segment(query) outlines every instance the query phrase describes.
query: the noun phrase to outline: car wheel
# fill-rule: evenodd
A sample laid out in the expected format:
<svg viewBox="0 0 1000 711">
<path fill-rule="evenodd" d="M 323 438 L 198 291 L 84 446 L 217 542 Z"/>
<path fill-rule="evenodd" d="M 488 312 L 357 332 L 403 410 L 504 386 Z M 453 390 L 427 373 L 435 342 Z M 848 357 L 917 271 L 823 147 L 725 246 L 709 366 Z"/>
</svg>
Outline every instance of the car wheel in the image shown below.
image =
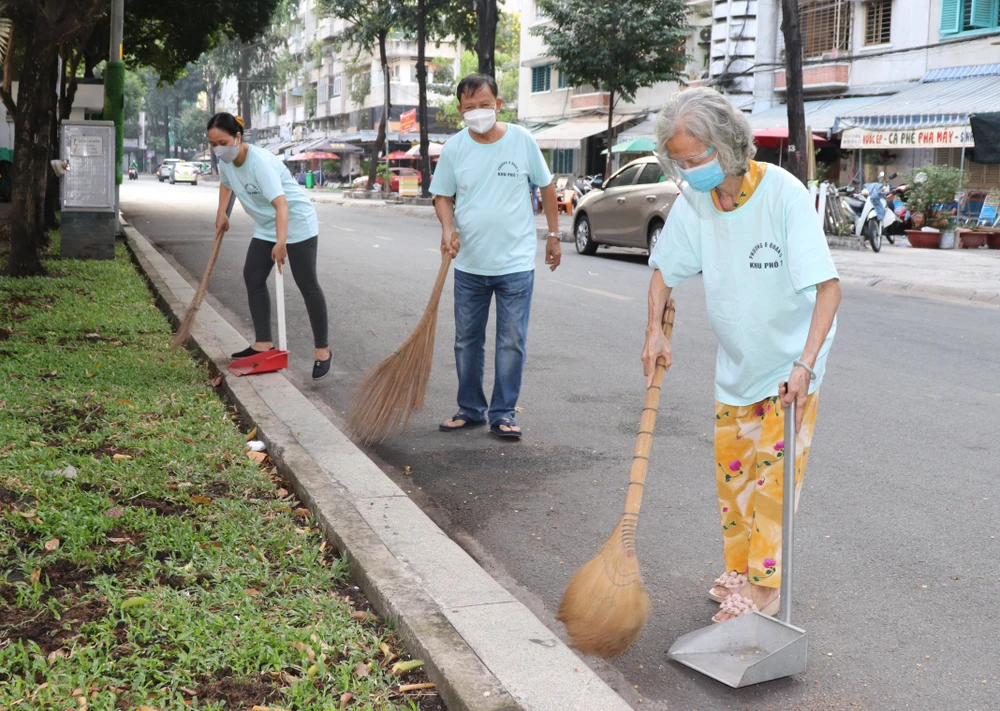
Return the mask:
<svg viewBox="0 0 1000 711">
<path fill-rule="evenodd" d="M 664 223 L 657 219 L 657 220 L 652 221 L 649 227 L 647 238 L 647 245 L 649 253 L 651 254 L 661 234 Z"/>
<path fill-rule="evenodd" d="M 577 220 L 574 232 L 575 234 L 575 242 L 578 253 L 585 255 L 595 255 L 598 245 L 593 239 L 589 219 L 586 214 L 581 214 Z"/>
<path fill-rule="evenodd" d="M 192 186 L 197 186 L 197 180 L 195 180 L 191 182 Z"/>
</svg>

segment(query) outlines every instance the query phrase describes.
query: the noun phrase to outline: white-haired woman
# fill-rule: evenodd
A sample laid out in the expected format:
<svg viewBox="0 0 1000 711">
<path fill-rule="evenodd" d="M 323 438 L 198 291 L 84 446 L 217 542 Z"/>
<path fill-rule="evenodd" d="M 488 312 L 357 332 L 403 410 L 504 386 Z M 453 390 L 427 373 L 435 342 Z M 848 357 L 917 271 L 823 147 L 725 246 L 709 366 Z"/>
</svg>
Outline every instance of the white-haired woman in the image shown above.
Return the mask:
<svg viewBox="0 0 1000 711">
<path fill-rule="evenodd" d="M 722 606 L 712 619 L 717 623 L 757 609 L 773 616 L 779 609 L 778 589 L 781 575 L 781 517 L 784 406 L 797 402 L 797 450 L 796 487 L 802 485 L 818 404 L 818 393 L 835 330 L 835 315 L 841 299 L 839 280 L 812 200 L 802 184 L 782 168 L 753 161 L 755 150 L 750 123 L 721 94 L 707 87 L 680 91 L 661 111 L 656 121 L 657 152 L 662 164 L 688 182 L 683 196 L 674 205 L 649 262 L 655 269 L 649 288 L 649 314 L 642 360 L 649 381 L 659 355 L 671 364 L 672 352 L 660 329 L 662 314 L 674 286 L 702 271 L 710 323 L 720 342 L 716 364 L 715 469 L 726 569 L 708 594 Z"/>
</svg>

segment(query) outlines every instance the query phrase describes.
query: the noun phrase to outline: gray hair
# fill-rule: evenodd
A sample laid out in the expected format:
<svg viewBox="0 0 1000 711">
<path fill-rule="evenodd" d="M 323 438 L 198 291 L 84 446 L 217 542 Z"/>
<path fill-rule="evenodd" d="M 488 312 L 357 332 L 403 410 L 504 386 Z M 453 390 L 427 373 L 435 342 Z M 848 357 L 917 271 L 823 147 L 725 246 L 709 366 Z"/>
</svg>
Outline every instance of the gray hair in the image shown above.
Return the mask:
<svg viewBox="0 0 1000 711">
<path fill-rule="evenodd" d="M 671 98 L 658 114 L 655 123 L 657 150 L 662 156 L 667 156 L 666 143 L 678 132 L 685 132 L 708 146 L 714 146 L 718 155 L 720 166 L 727 175 L 743 175 L 749 168 L 749 161 L 756 153 L 751 126 L 742 112 L 737 109 L 719 92 L 709 87 L 699 87 L 680 91 Z"/>
</svg>

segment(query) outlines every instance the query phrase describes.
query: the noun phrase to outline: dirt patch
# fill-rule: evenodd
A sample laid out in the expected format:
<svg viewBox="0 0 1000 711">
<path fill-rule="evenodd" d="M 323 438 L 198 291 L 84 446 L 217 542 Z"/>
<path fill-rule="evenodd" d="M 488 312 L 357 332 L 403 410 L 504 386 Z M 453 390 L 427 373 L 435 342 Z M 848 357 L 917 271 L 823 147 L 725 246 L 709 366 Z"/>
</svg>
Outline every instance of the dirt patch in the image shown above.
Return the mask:
<svg viewBox="0 0 1000 711">
<path fill-rule="evenodd" d="M 219 497 L 228 495 L 230 491 L 230 486 L 227 482 L 221 481 L 216 481 L 209 485 L 205 489 L 205 493 L 212 497 Z"/>
<path fill-rule="evenodd" d="M 41 424 L 44 432 L 49 433 L 67 432 L 73 427 L 81 432 L 88 433 L 98 430 L 101 425 L 101 418 L 106 411 L 102 403 L 86 404 L 82 407 L 68 407 L 58 402 L 52 402 L 49 407 L 44 409 L 32 418 Z"/>
<path fill-rule="evenodd" d="M 206 702 L 226 702 L 226 708 L 249 708 L 260 705 L 268 705 L 268 702 L 278 699 L 282 693 L 280 688 L 271 683 L 260 680 L 227 676 L 201 685 L 197 688 L 199 701 Z"/>
<path fill-rule="evenodd" d="M 31 641 L 36 642 L 44 655 L 66 646 L 68 642 L 79 634 L 79 629 L 83 624 L 103 619 L 108 613 L 107 604 L 93 600 L 75 605 L 63 613 L 60 619 L 55 619 L 49 609 L 38 611 L 10 608 L 0 609 L 0 636 L 24 643 Z"/>
<path fill-rule="evenodd" d="M 93 572 L 85 568 L 80 568 L 68 560 L 62 559 L 44 567 L 42 571 L 42 579 L 47 579 L 51 591 L 67 589 L 78 589 L 81 585 L 90 581 L 93 576 Z"/>
<path fill-rule="evenodd" d="M 31 506 L 35 500 L 34 498 L 21 492 L 0 487 L 0 506 L 11 506 L 15 505 L 22 506 Z"/>
<path fill-rule="evenodd" d="M 153 498 L 141 497 L 131 501 L 130 505 L 134 507 L 142 508 L 153 511 L 160 516 L 165 516 L 180 515 L 187 512 L 187 507 L 181 504 Z"/>
<path fill-rule="evenodd" d="M 145 450 L 127 447 L 121 447 L 110 442 L 106 439 L 95 449 L 91 452 L 92 456 L 97 457 L 104 456 L 109 458 L 113 458 L 117 455 L 130 457 L 134 459 L 145 454 Z"/>
</svg>

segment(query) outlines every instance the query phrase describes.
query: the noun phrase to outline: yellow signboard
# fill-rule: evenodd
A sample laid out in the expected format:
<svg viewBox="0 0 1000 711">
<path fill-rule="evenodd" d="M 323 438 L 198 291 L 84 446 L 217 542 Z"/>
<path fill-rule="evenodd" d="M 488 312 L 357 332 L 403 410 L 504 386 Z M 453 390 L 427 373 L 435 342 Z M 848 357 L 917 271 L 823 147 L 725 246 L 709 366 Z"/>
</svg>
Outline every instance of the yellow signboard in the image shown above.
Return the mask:
<svg viewBox="0 0 1000 711">
<path fill-rule="evenodd" d="M 402 175 L 399 179 L 399 195 L 415 197 L 419 194 L 419 176 L 415 175 Z"/>
</svg>

